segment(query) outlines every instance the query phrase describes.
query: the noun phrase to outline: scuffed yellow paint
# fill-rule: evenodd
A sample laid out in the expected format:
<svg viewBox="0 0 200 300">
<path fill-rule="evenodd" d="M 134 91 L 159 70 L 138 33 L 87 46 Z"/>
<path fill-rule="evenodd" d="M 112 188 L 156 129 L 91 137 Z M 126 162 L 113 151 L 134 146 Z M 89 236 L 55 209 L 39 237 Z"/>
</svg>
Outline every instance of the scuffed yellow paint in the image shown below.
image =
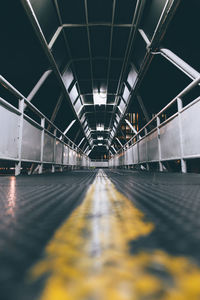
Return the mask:
<svg viewBox="0 0 200 300">
<path fill-rule="evenodd" d="M 159 250 L 151 252 L 142 252 L 132 256 L 129 251 L 129 241 L 138 239 L 148 235 L 154 230 L 154 224 L 144 221 L 144 215 L 124 196 L 118 192 L 101 170 L 97 176 L 94 183 L 90 188 L 82 204 L 75 210 L 64 224 L 59 228 L 46 248 L 45 256 L 31 271 L 31 281 L 45 274 L 49 274 L 40 299 L 44 300 L 158 300 L 200 300 L 200 269 L 183 257 L 173 257 Z"/>
</svg>

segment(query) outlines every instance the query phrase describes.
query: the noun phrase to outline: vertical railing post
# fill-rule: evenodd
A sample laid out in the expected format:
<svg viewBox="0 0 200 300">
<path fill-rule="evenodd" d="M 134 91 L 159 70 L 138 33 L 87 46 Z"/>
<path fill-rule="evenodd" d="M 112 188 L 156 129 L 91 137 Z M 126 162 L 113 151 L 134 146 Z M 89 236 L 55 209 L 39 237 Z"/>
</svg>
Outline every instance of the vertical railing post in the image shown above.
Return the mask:
<svg viewBox="0 0 200 300">
<path fill-rule="evenodd" d="M 163 170 L 163 166 L 161 161 L 162 157 L 161 149 L 160 134 L 160 117 L 157 117 L 157 132 L 158 148 L 159 164 L 159 171 L 162 172 Z"/>
<path fill-rule="evenodd" d="M 57 129 L 54 129 L 54 138 L 53 153 L 53 160 L 52 169 L 52 173 L 55 173 L 55 169 L 56 159 L 56 141 Z"/>
<path fill-rule="evenodd" d="M 41 174 L 43 173 L 43 164 L 44 148 L 44 144 L 45 128 L 45 118 L 41 118 L 41 125 L 42 129 L 41 134 L 41 144 L 40 159 L 40 164 L 38 173 Z"/>
<path fill-rule="evenodd" d="M 20 115 L 19 119 L 18 132 L 18 161 L 15 165 L 15 176 L 16 176 L 20 175 L 21 171 L 21 167 L 22 151 L 22 144 L 23 134 L 23 130 L 24 108 L 24 99 L 20 99 L 19 102 L 18 106 L 21 114 Z"/>
<path fill-rule="evenodd" d="M 145 134 L 145 139 L 146 153 L 146 168 L 148 172 L 150 168 L 149 169 L 148 156 L 148 149 L 147 136 L 148 132 L 146 127 L 144 130 Z"/>
<path fill-rule="evenodd" d="M 61 162 L 62 166 L 60 168 L 62 173 L 64 169 L 63 162 L 64 164 L 64 141 L 60 141 L 62 145 L 62 153 Z"/>
<path fill-rule="evenodd" d="M 182 173 L 187 173 L 187 165 L 185 160 L 183 159 L 184 155 L 183 139 L 182 128 L 182 122 L 181 111 L 183 107 L 182 99 L 178 98 L 177 97 L 177 102 L 178 116 L 179 130 L 180 144 L 181 160 L 181 169 Z"/>
<path fill-rule="evenodd" d="M 138 166 L 140 162 L 139 146 L 139 137 L 140 136 L 136 135 L 136 144 L 137 148 L 138 162 Z"/>
</svg>

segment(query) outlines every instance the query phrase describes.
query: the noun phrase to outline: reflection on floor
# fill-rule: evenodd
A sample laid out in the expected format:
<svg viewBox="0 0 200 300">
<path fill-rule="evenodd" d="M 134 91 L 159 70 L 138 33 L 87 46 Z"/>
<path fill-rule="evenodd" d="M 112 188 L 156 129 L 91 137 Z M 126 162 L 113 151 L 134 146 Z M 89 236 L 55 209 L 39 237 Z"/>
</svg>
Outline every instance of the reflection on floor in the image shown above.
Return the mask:
<svg viewBox="0 0 200 300">
<path fill-rule="evenodd" d="M 1 285 L 0 290 L 3 299 L 66 300 L 158 300 L 195 300 L 200 299 L 199 234 L 199 225 L 198 212 L 200 201 L 198 196 L 200 192 L 199 175 L 164 174 L 156 174 L 117 170 L 113 171 L 78 171 L 69 173 L 65 175 L 15 178 L 2 178 L 1 190 L 4 194 L 1 204 L 3 210 L 0 237 L 9 237 L 2 239 L 2 247 L 0 251 L 0 259 L 3 264 L 0 274 Z"/>
</svg>

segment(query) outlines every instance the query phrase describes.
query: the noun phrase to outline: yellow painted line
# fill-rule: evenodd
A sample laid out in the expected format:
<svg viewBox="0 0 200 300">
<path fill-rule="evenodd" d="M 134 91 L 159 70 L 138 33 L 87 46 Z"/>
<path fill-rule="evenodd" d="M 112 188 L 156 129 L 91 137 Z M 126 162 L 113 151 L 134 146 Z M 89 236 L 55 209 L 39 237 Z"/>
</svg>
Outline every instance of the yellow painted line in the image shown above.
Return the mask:
<svg viewBox="0 0 200 300">
<path fill-rule="evenodd" d="M 111 182 L 101 170 L 89 189 L 83 202 L 57 231 L 45 249 L 45 257 L 34 266 L 30 272 L 30 280 L 33 281 L 47 274 L 47 278 L 39 300 L 163 300 L 200 300 L 200 269 L 184 257 L 173 257 L 162 251 L 156 250 L 149 252 L 141 252 L 131 256 L 128 244 L 130 240 L 135 240 L 148 235 L 154 230 L 154 224 L 145 221 L 143 213 L 136 208 L 127 198 L 117 191 Z M 162 273 L 166 276 L 155 275 Z"/>
</svg>

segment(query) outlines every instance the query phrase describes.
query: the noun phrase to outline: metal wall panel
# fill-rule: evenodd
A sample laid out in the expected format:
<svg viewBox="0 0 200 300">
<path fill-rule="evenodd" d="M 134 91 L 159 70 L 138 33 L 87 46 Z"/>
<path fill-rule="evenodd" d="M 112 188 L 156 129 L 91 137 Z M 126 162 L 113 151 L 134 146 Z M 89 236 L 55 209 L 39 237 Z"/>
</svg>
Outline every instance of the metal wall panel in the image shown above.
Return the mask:
<svg viewBox="0 0 200 300">
<path fill-rule="evenodd" d="M 55 138 L 54 138 L 48 134 L 46 133 L 45 132 L 44 141 L 44 145 L 43 160 L 46 162 L 53 162 L 54 158 L 54 144 Z"/>
<path fill-rule="evenodd" d="M 77 165 L 77 154 L 73 149 L 73 165 Z"/>
<path fill-rule="evenodd" d="M 146 140 L 145 138 L 141 140 L 141 142 L 140 140 L 138 144 L 139 148 L 139 161 L 142 162 L 146 162 L 147 158 L 146 151 Z"/>
<path fill-rule="evenodd" d="M 0 107 L 0 157 L 2 158 L 6 157 L 13 158 L 17 158 L 18 156 L 18 132 L 19 116 L 5 108 L 1 106 Z"/>
<path fill-rule="evenodd" d="M 36 161 L 40 161 L 41 149 L 41 129 L 37 128 L 28 121 L 24 119 L 23 128 L 22 148 L 22 159 L 24 159 Z"/>
<path fill-rule="evenodd" d="M 86 157 L 84 155 L 82 158 L 82 167 L 86 167 L 87 165 Z"/>
<path fill-rule="evenodd" d="M 133 144 L 132 150 L 133 156 L 133 160 L 134 164 L 137 164 L 138 162 L 138 151 L 137 144 L 135 144 L 134 146 Z"/>
<path fill-rule="evenodd" d="M 63 157 L 63 163 L 64 165 L 68 165 L 69 163 L 69 148 L 65 145 L 64 144 Z"/>
<path fill-rule="evenodd" d="M 180 157 L 181 153 L 180 146 L 180 139 L 179 128 L 178 117 L 176 117 L 160 128 L 160 133 L 161 153 L 161 159 L 171 159 L 175 158 Z"/>
<path fill-rule="evenodd" d="M 127 80 L 127 81 L 131 88 L 133 87 L 137 78 L 137 72 L 134 66 L 132 66 L 128 75 Z"/>
<path fill-rule="evenodd" d="M 63 162 L 62 163 L 63 153 L 63 144 L 59 141 L 57 139 L 56 144 L 56 149 L 55 158 L 56 164 L 62 164 Z"/>
<path fill-rule="evenodd" d="M 73 158 L 74 158 L 73 154 L 73 150 L 71 149 L 69 149 L 69 165 L 74 165 Z"/>
<path fill-rule="evenodd" d="M 153 132 L 145 138 L 147 138 L 147 150 L 148 156 L 147 160 L 150 161 L 157 161 L 159 160 L 158 143 L 157 135 L 157 131 L 155 131 Z"/>
<path fill-rule="evenodd" d="M 196 155 L 200 156 L 200 102 L 197 102 L 186 110 L 181 113 L 181 118 L 183 142 L 183 152 L 184 156 L 189 156 Z"/>
<path fill-rule="evenodd" d="M 124 164 L 124 150 L 123 152 L 119 154 L 118 158 L 118 162 L 119 166 L 123 166 Z"/>
<path fill-rule="evenodd" d="M 133 163 L 133 148 L 132 147 L 128 149 L 127 152 L 127 163 L 128 165 L 132 165 Z"/>
</svg>

